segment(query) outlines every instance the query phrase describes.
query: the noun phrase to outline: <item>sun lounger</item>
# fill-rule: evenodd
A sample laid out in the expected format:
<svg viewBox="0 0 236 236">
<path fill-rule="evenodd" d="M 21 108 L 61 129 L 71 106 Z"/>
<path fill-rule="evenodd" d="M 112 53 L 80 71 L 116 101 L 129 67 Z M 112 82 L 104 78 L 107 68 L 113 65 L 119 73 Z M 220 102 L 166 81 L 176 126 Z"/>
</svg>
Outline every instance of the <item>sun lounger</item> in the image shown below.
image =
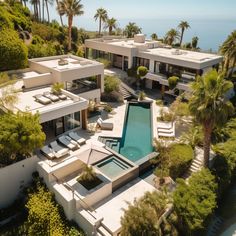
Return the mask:
<svg viewBox="0 0 236 236">
<path fill-rule="evenodd" d="M 51 100 L 47 98 L 40 94 L 34 96 L 37 102 L 42 103 L 40 104 L 46 105 L 51 103 Z"/>
<path fill-rule="evenodd" d="M 168 129 L 157 128 L 158 132 L 165 133 L 173 133 L 174 132 L 174 128 Z"/>
<path fill-rule="evenodd" d="M 49 159 L 51 160 L 55 158 L 56 156 L 55 157 L 55 152 L 47 145 L 45 146 L 44 147 L 40 149 L 41 153 Z"/>
<path fill-rule="evenodd" d="M 58 94 L 57 96 L 60 98 L 58 99 L 65 100 L 67 99 L 67 96 L 64 94 Z"/>
<path fill-rule="evenodd" d="M 102 130 L 112 130 L 113 128 L 113 123 L 105 122 L 100 118 L 97 120 L 97 123 L 100 127 Z"/>
<path fill-rule="evenodd" d="M 86 140 L 78 135 L 76 132 L 73 131 L 68 134 L 70 138 L 71 138 L 75 141 L 80 145 L 82 145 L 86 143 Z"/>
<path fill-rule="evenodd" d="M 175 137 L 175 133 L 174 132 L 170 133 L 158 132 L 158 136 L 161 137 Z"/>
<path fill-rule="evenodd" d="M 173 126 L 173 122 L 158 122 L 157 125 L 158 130 L 160 128 L 167 129 L 171 129 Z"/>
<path fill-rule="evenodd" d="M 68 154 L 69 153 L 69 149 L 64 147 L 60 145 L 59 145 L 57 141 L 54 141 L 50 143 L 51 148 L 52 148 L 55 153 L 55 157 L 58 158 L 60 158 Z"/>
<path fill-rule="evenodd" d="M 69 137 L 67 136 L 62 135 L 64 136 L 59 137 L 58 140 L 59 142 L 71 150 L 74 150 L 78 148 L 80 146 L 76 143 L 78 142 L 76 142 Z"/>
<path fill-rule="evenodd" d="M 51 100 L 52 102 L 56 102 L 60 100 L 59 97 L 55 96 L 55 95 L 49 92 L 44 92 L 43 95 L 47 98 Z"/>
</svg>

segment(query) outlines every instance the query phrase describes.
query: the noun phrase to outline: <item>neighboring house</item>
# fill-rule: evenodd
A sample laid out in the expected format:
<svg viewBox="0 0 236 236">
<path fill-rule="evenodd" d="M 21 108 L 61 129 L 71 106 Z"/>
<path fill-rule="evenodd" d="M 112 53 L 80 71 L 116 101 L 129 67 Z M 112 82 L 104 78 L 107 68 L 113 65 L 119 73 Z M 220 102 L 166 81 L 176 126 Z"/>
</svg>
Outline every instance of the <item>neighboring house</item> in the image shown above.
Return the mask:
<svg viewBox="0 0 236 236">
<path fill-rule="evenodd" d="M 74 128 L 80 127 L 86 129 L 87 121 L 87 111 L 89 100 L 100 101 L 100 96 L 104 89 L 104 66 L 100 63 L 86 59 L 74 56 L 55 56 L 51 57 L 47 57 L 34 59 L 29 60 L 29 69 L 21 75 L 23 82 L 23 91 L 19 93 L 19 100 L 14 109 L 23 111 L 25 110 L 40 114 L 40 119 L 43 129 L 47 136 L 54 137 Z M 63 96 L 55 96 L 51 97 L 51 86 L 57 82 L 64 83 L 64 88 L 62 91 Z"/>
<path fill-rule="evenodd" d="M 168 78 L 173 75 L 178 76 L 180 80 L 177 87 L 181 90 L 189 90 L 187 83 L 195 79 L 195 75 L 201 75 L 212 68 L 218 68 L 219 63 L 223 61 L 223 57 L 214 54 L 204 53 L 173 48 L 158 41 L 146 40 L 144 34 L 138 34 L 132 39 L 117 37 L 107 37 L 95 39 L 89 39 L 85 41 L 86 53 L 86 57 L 99 58 L 105 58 L 111 61 L 113 66 L 126 71 L 129 68 L 141 66 L 145 66 L 149 69 L 149 73 L 146 76 L 146 87 L 151 88 L 155 88 L 161 85 L 168 86 Z"/>
</svg>

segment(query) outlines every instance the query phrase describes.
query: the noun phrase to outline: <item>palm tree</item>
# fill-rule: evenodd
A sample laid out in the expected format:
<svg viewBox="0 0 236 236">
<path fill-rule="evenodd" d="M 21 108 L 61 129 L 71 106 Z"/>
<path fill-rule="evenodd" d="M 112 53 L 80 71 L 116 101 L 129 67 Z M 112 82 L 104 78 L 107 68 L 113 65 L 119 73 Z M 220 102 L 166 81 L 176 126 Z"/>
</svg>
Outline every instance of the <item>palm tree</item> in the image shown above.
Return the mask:
<svg viewBox="0 0 236 236">
<path fill-rule="evenodd" d="M 47 13 L 48 23 L 50 22 L 50 16 L 49 11 L 48 4 L 52 5 L 53 3 L 53 1 L 51 0 L 42 0 L 45 1 L 46 9 Z"/>
<path fill-rule="evenodd" d="M 59 15 L 62 28 L 64 26 L 62 16 L 59 12 Z M 56 0 L 57 7 L 57 9 L 59 5 L 59 1 L 57 0 Z"/>
<path fill-rule="evenodd" d="M 170 45 L 172 45 L 175 41 L 178 37 L 179 39 L 179 35 L 178 31 L 172 28 L 172 29 L 169 30 L 166 34 L 165 38 L 165 42 Z"/>
<path fill-rule="evenodd" d="M 232 76 L 233 70 L 236 64 L 236 30 L 231 33 L 222 45 L 220 49 L 221 53 L 225 56 L 225 63 L 224 68 L 226 73 L 227 73 L 229 68 L 230 62 L 231 60 L 232 64 L 232 69 L 229 75 L 229 77 Z"/>
<path fill-rule="evenodd" d="M 197 49 L 197 46 L 199 38 L 196 36 L 192 38 L 192 42 L 191 45 L 192 43 L 192 48 L 195 49 Z"/>
<path fill-rule="evenodd" d="M 225 80 L 223 74 L 218 74 L 217 70 L 211 70 L 202 77 L 198 77 L 196 81 L 192 85 L 193 94 L 189 102 L 189 107 L 191 114 L 195 116 L 196 121 L 202 126 L 203 130 L 204 138 L 203 142 L 204 150 L 204 165 L 207 167 L 209 163 L 210 150 L 211 140 L 212 133 L 214 128 L 221 126 L 227 121 L 228 117 L 232 114 L 234 109 L 232 103 L 225 98 L 226 92 L 230 90 L 233 86 L 232 82 Z"/>
<path fill-rule="evenodd" d="M 113 28 L 114 29 L 118 28 L 117 27 L 117 20 L 114 18 L 109 18 L 111 19 L 107 19 L 105 23 L 104 29 L 107 29 L 107 27 L 109 31 L 109 35 L 112 35 Z"/>
<path fill-rule="evenodd" d="M 155 33 L 154 32 L 151 36 L 152 40 L 157 40 L 158 38 L 157 34 Z"/>
<path fill-rule="evenodd" d="M 141 31 L 142 29 L 136 25 L 137 24 L 133 22 L 129 22 L 129 23 L 125 28 L 124 32 L 127 37 L 130 38 L 134 37 L 135 34 L 141 33 Z"/>
<path fill-rule="evenodd" d="M 183 37 L 185 30 L 188 30 L 186 29 L 190 28 L 190 26 L 188 22 L 186 21 L 181 21 L 179 25 L 178 24 L 178 28 L 181 30 L 180 43 L 180 47 L 182 44 Z"/>
<path fill-rule="evenodd" d="M 81 4 L 81 0 L 60 0 L 59 3 L 58 7 L 57 9 L 60 15 L 66 15 L 68 18 L 68 34 L 69 38 L 68 47 L 69 52 L 71 49 L 71 31 L 72 27 L 73 19 L 74 16 L 78 16 L 84 14 L 83 8 L 83 4 Z"/>
<path fill-rule="evenodd" d="M 101 30 L 102 22 L 105 22 L 106 21 L 108 17 L 107 12 L 104 8 L 99 8 L 98 10 L 97 8 L 96 14 L 94 16 L 95 21 L 97 21 L 98 18 L 99 20 L 99 35 L 101 35 Z"/>
</svg>

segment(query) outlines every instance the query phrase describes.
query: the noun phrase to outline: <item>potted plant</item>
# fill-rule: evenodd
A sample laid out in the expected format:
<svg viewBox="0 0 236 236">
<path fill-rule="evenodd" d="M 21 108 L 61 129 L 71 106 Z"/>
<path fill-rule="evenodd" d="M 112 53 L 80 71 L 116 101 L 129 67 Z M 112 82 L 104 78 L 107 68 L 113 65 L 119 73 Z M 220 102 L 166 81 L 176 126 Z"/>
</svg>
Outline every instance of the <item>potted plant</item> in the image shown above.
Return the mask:
<svg viewBox="0 0 236 236">
<path fill-rule="evenodd" d="M 144 91 L 142 91 L 139 93 L 138 100 L 141 101 L 145 100 L 146 95 Z"/>
<path fill-rule="evenodd" d="M 179 79 L 180 78 L 176 76 L 172 76 L 168 78 L 168 83 L 170 91 L 171 90 L 175 89 L 178 83 Z"/>
<path fill-rule="evenodd" d="M 62 83 L 57 82 L 53 84 L 51 88 L 52 93 L 56 95 L 60 95 L 62 93 L 62 89 L 64 89 L 64 84 Z"/>
</svg>

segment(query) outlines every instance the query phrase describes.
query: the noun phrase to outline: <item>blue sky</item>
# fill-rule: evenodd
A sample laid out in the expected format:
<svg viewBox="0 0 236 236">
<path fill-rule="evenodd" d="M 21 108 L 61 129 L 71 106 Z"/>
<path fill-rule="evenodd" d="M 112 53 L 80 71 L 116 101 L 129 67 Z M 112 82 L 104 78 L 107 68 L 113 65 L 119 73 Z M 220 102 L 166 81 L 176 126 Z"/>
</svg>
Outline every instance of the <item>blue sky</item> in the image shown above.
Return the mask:
<svg viewBox="0 0 236 236">
<path fill-rule="evenodd" d="M 108 12 L 110 16 L 120 19 L 137 19 L 164 18 L 171 19 L 175 18 L 182 19 L 204 18 L 207 19 L 211 18 L 218 19 L 236 19 L 235 13 L 236 5 L 236 0 L 82 0 L 84 7 L 85 14 L 81 18 L 92 18 L 97 8 L 104 7 Z M 56 9 L 54 7 L 52 10 Z M 55 11 L 53 15 L 56 13 Z"/>
</svg>

